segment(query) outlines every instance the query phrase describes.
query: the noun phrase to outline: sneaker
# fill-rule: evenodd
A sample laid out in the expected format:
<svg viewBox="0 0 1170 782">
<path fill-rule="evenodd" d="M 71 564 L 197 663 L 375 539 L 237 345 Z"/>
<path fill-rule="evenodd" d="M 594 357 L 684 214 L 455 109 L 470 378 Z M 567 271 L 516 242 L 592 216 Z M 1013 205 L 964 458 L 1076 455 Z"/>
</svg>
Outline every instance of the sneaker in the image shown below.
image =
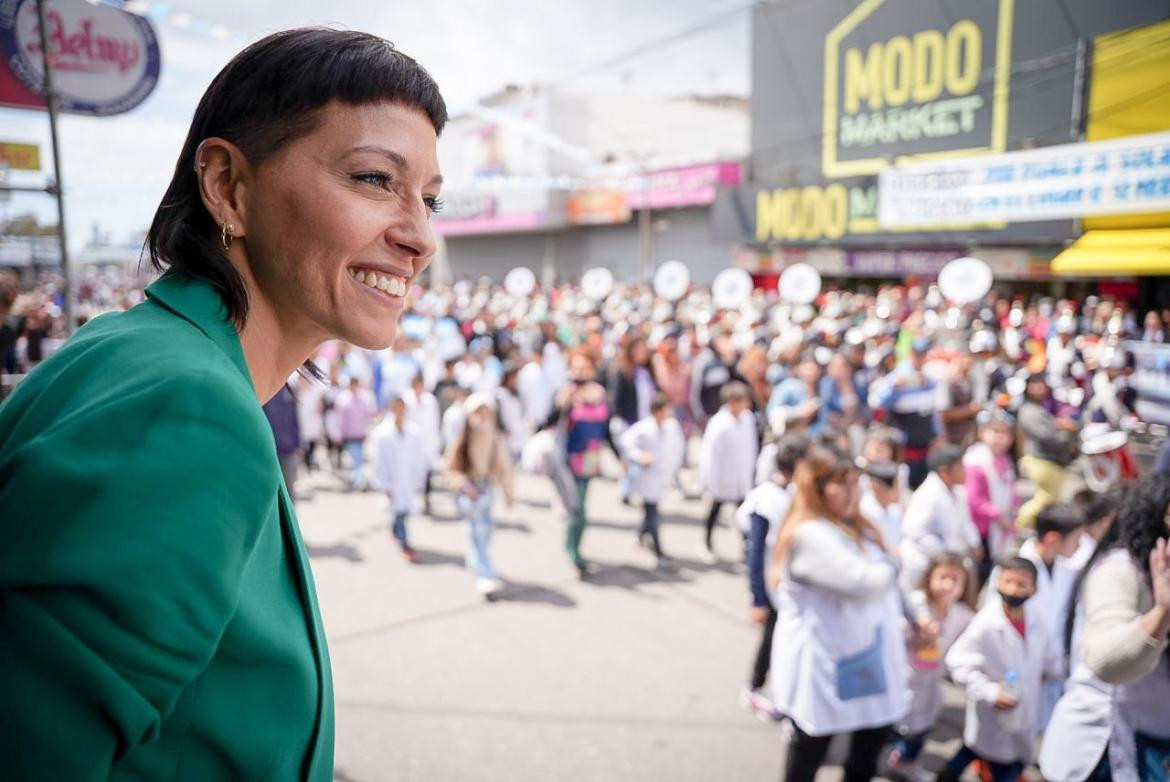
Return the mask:
<svg viewBox="0 0 1170 782">
<path fill-rule="evenodd" d="M 580 580 L 584 580 L 591 575 L 595 575 L 598 571 L 597 566 L 582 559 L 581 561 L 574 564 Z"/>
<path fill-rule="evenodd" d="M 638 545 L 646 549 L 651 549 L 653 544 L 651 535 L 645 531 L 640 531 L 638 534 Z"/>
<path fill-rule="evenodd" d="M 667 571 L 665 572 L 675 571 L 676 567 L 674 560 L 670 557 L 664 554 L 657 558 L 656 567 L 659 571 Z"/>
<path fill-rule="evenodd" d="M 503 590 L 504 585 L 502 581 L 497 578 L 481 577 L 476 579 L 476 591 L 486 599 L 491 600 Z"/>
<path fill-rule="evenodd" d="M 419 562 L 419 555 L 416 550 L 408 546 L 402 546 L 402 555 L 407 561 L 413 564 Z"/>
<path fill-rule="evenodd" d="M 759 720 L 766 721 L 782 721 L 783 716 L 772 702 L 759 690 L 754 690 L 744 684 L 740 694 L 740 703 L 742 707 L 754 713 Z"/>
<path fill-rule="evenodd" d="M 894 776 L 909 782 L 931 782 L 935 777 L 921 767 L 916 760 L 909 760 L 904 758 L 900 749 L 894 747 L 889 754 L 886 762 L 887 770 Z"/>
</svg>

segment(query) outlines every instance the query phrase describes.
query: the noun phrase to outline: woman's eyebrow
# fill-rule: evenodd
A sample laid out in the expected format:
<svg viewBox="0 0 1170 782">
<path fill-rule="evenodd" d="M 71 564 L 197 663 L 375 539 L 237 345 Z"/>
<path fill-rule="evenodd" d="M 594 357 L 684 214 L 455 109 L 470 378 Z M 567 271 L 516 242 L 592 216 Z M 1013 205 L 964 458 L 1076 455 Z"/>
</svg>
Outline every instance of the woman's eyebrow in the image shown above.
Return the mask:
<svg viewBox="0 0 1170 782">
<path fill-rule="evenodd" d="M 348 152 L 368 152 L 384 156 L 397 166 L 405 171 L 410 171 L 410 166 L 406 158 L 401 154 L 393 150 L 383 147 L 375 145 L 362 145 L 353 148 Z M 441 185 L 443 182 L 443 176 L 437 175 L 430 180 L 429 185 Z"/>
</svg>

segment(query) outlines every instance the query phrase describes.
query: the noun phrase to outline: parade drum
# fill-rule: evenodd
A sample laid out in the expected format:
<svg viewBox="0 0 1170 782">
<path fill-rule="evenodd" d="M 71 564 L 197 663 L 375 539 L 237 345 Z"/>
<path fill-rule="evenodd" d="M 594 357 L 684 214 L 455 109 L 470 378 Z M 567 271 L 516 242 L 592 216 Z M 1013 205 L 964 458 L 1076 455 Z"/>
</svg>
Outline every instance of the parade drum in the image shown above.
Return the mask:
<svg viewBox="0 0 1170 782">
<path fill-rule="evenodd" d="M 812 303 L 820 293 L 822 282 L 819 272 L 811 265 L 804 263 L 796 263 L 787 267 L 780 276 L 778 287 L 782 300 L 794 304 L 807 305 Z"/>
<path fill-rule="evenodd" d="M 720 309 L 738 309 L 748 301 L 753 289 L 753 283 L 750 275 L 745 270 L 737 268 L 729 268 L 719 273 L 715 278 L 712 285 L 712 295 L 715 306 Z"/>
<path fill-rule="evenodd" d="M 674 260 L 669 260 L 659 266 L 654 276 L 653 285 L 655 292 L 661 297 L 669 301 L 677 301 L 685 295 L 690 285 L 690 276 L 689 269 L 682 261 Z"/>
<path fill-rule="evenodd" d="M 508 294 L 516 298 L 524 298 L 530 295 L 536 286 L 536 278 L 534 272 L 526 267 L 515 267 L 505 276 L 504 287 Z"/>
<path fill-rule="evenodd" d="M 1137 481 L 1138 473 L 1136 463 L 1129 448 L 1127 433 L 1119 431 L 1108 431 L 1087 437 L 1082 442 L 1081 451 L 1087 458 L 1085 473 L 1085 482 L 1089 489 L 1095 492 L 1102 493 L 1123 482 Z"/>
<path fill-rule="evenodd" d="M 962 257 L 947 263 L 939 273 L 938 282 L 939 291 L 948 299 L 959 304 L 964 304 L 980 300 L 990 291 L 993 280 L 992 270 L 985 261 L 972 257 Z"/>
<path fill-rule="evenodd" d="M 581 286 L 582 293 L 589 299 L 596 301 L 604 300 L 612 290 L 614 283 L 613 275 L 606 267 L 596 267 L 586 271 L 582 277 Z"/>
</svg>

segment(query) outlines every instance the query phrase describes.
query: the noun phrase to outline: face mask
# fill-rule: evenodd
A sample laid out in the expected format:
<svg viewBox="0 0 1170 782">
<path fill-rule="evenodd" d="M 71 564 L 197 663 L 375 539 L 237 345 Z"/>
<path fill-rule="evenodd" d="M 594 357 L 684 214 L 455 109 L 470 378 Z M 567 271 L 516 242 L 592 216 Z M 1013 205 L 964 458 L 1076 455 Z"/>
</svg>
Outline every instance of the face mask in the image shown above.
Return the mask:
<svg viewBox="0 0 1170 782">
<path fill-rule="evenodd" d="M 1021 607 L 1026 603 L 1030 596 L 1007 595 L 1000 590 L 999 595 L 1004 604 L 1013 609 Z"/>
</svg>

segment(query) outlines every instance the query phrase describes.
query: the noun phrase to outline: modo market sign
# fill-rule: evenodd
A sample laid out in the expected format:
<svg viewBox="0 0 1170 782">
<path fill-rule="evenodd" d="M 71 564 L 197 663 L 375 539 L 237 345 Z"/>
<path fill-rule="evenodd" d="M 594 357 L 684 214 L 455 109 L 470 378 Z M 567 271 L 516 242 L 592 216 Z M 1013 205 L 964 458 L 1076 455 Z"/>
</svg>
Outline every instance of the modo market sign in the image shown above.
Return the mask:
<svg viewBox="0 0 1170 782">
<path fill-rule="evenodd" d="M 882 172 L 879 179 L 879 215 L 882 225 L 892 228 L 1003 220 L 1032 221 L 1114 214 L 1159 212 L 1170 209 L 1170 131 L 1101 141 L 1059 145 L 1015 152 L 901 166 Z"/>
<path fill-rule="evenodd" d="M 158 82 L 161 62 L 158 41 L 147 19 L 104 5 L 94 5 L 84 0 L 48 0 L 46 7 L 47 32 L 55 85 L 61 111 L 99 116 L 123 113 L 140 104 L 153 90 Z M 44 78 L 38 18 L 35 0 L 3 0 L 0 4 L 0 48 L 5 66 L 0 68 L 0 104 L 24 108 L 44 109 Z"/>
</svg>

